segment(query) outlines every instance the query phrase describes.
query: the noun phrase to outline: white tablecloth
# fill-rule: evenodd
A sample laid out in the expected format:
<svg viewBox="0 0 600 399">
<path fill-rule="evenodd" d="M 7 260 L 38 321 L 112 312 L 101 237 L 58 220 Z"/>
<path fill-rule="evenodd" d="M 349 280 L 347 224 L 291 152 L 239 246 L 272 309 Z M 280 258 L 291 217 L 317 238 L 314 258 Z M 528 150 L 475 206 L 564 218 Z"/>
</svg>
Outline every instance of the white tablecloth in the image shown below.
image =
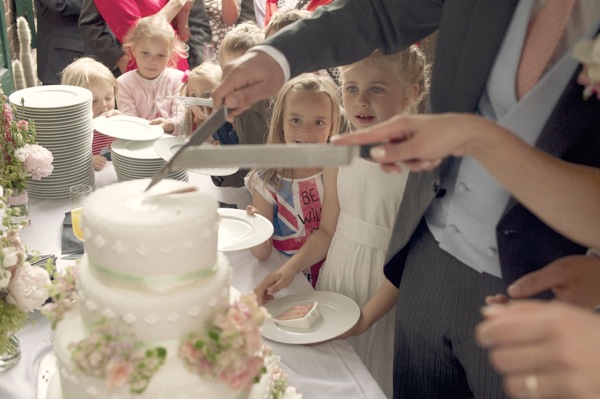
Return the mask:
<svg viewBox="0 0 600 399">
<path fill-rule="evenodd" d="M 282 368 L 288 372 L 290 384 L 298 388 L 305 399 L 328 399 L 333 398 L 356 399 L 384 399 L 385 396 L 347 340 L 335 340 L 311 346 L 285 344 L 266 340 L 275 354 L 281 357 Z M 36 313 L 34 324 L 20 331 L 17 335 L 21 341 L 22 359 L 15 367 L 0 375 L 0 399 L 31 399 L 38 398 L 37 389 L 38 371 L 40 360 L 51 351 L 52 335 L 48 322 Z M 21 236 L 30 250 L 38 250 L 43 254 L 55 253 L 59 258 L 59 266 L 63 267 L 74 261 L 60 261 L 60 236 L 64 213 L 69 211 L 69 200 L 50 200 L 30 199 L 32 224 L 21 231 Z M 247 249 L 226 253 L 232 268 L 232 285 L 243 293 L 251 291 L 262 278 L 279 267 L 284 260 L 283 255 L 276 252 L 266 261 L 257 261 Z M 190 182 L 198 186 L 201 190 L 212 192 L 217 200 L 236 205 L 242 209 L 249 200 L 249 195 L 242 189 L 221 189 L 214 187 L 208 176 L 190 173 Z M 292 284 L 277 295 L 281 296 L 313 289 L 303 275 L 298 275 Z M 108 163 L 104 170 L 96 174 L 96 187 L 101 187 L 116 181 L 112 164 Z"/>
</svg>

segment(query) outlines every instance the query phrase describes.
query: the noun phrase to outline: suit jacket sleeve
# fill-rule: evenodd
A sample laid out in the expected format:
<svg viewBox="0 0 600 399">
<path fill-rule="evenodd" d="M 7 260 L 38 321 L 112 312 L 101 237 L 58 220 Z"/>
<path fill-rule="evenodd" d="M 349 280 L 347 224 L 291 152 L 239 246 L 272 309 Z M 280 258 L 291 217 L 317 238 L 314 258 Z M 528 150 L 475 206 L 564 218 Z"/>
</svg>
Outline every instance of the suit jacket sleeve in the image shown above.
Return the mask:
<svg viewBox="0 0 600 399">
<path fill-rule="evenodd" d="M 356 0 L 337 0 L 328 5 L 320 7 L 314 12 L 313 18 L 300 21 L 283 29 L 264 43 L 274 47 L 283 53 L 290 64 L 292 77 L 301 73 L 348 64 L 367 56 L 377 48 L 388 54 L 396 52 L 422 39 L 438 29 L 442 12 L 443 0 L 374 0 L 370 1 Z"/>
<path fill-rule="evenodd" d="M 100 61 L 112 70 L 116 68 L 117 61 L 125 54 L 120 43 L 116 38 L 100 14 L 93 0 L 82 0 L 81 11 L 79 18 L 79 29 L 84 39 L 97 55 Z"/>
<path fill-rule="evenodd" d="M 192 69 L 196 66 L 200 65 L 203 61 L 203 53 L 204 43 L 211 43 L 211 30 L 209 21 L 203 1 L 197 0 L 194 3 L 189 15 L 189 26 L 191 34 L 188 42 L 189 50 L 189 56 L 188 58 L 189 68 Z"/>
</svg>

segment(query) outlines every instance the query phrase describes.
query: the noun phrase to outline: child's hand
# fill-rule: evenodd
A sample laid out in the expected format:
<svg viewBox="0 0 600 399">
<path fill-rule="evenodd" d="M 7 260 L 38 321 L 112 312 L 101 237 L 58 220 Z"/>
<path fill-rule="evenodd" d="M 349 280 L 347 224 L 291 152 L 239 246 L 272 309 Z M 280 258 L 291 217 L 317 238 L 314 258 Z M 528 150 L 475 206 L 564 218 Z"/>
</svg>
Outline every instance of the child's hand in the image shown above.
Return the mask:
<svg viewBox="0 0 600 399">
<path fill-rule="evenodd" d="M 252 205 L 248 205 L 246 208 L 246 211 L 248 215 L 252 215 L 256 214 L 260 215 L 260 213 L 257 208 L 253 207 Z"/>
<path fill-rule="evenodd" d="M 93 167 L 95 171 L 99 171 L 102 170 L 105 165 L 107 161 L 107 160 L 104 156 L 98 155 L 93 155 L 92 158 Z"/>
<path fill-rule="evenodd" d="M 268 301 L 273 299 L 276 292 L 290 285 L 294 277 L 294 272 L 291 273 L 286 267 L 282 267 L 267 276 L 255 287 L 254 292 L 260 305 L 264 305 Z"/>
<path fill-rule="evenodd" d="M 175 127 L 173 121 L 169 119 L 163 118 L 157 118 L 155 119 L 150 121 L 149 124 L 152 125 L 160 125 L 163 129 L 164 131 L 168 133 L 172 133 L 173 132 Z"/>
<path fill-rule="evenodd" d="M 195 119 L 194 121 L 196 125 L 198 125 L 205 121 L 212 112 L 212 108 L 204 106 L 199 106 L 195 105 L 197 106 L 191 106 L 191 110 L 193 115 Z"/>
<path fill-rule="evenodd" d="M 123 113 L 118 110 L 114 109 L 105 112 L 100 115 L 108 118 L 113 116 L 120 115 Z"/>
</svg>

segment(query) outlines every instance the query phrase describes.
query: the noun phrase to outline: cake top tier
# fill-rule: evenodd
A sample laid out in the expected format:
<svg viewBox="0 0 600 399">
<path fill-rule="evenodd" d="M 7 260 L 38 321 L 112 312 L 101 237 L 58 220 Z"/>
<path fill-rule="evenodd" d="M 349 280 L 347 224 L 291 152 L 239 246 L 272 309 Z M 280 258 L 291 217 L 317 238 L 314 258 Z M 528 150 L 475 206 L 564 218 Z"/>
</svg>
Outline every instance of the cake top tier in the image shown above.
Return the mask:
<svg viewBox="0 0 600 399">
<path fill-rule="evenodd" d="M 106 223 L 114 223 L 118 225 L 124 223 L 139 226 L 154 226 L 158 224 L 186 222 L 190 217 L 201 217 L 206 213 L 216 212 L 216 203 L 208 194 L 202 193 L 189 183 L 175 180 L 165 179 L 148 191 L 145 191 L 150 181 L 146 179 L 121 182 L 110 185 L 97 190 L 86 199 L 85 210 L 86 215 L 98 213 Z"/>
<path fill-rule="evenodd" d="M 133 279 L 138 275 L 150 279 L 155 276 L 172 277 L 212 268 L 216 262 L 218 217 L 216 201 L 208 194 L 197 191 L 194 186 L 184 182 L 172 180 L 163 180 L 146 193 L 149 178 L 118 183 L 100 189 L 91 194 L 85 203 L 82 219 L 86 253 L 92 265 L 109 275 L 118 273 L 127 275 Z"/>
</svg>

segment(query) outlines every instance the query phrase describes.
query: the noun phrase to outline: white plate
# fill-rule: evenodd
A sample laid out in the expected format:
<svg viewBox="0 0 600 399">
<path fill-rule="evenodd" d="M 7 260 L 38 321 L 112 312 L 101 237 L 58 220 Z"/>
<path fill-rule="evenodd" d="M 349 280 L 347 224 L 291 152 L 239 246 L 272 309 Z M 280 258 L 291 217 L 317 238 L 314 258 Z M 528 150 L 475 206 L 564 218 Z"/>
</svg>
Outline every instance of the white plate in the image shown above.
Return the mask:
<svg viewBox="0 0 600 399">
<path fill-rule="evenodd" d="M 248 215 L 245 210 L 226 208 L 219 208 L 218 211 L 220 217 L 218 235 L 218 250 L 223 252 L 239 250 L 253 247 L 267 240 L 272 236 L 274 229 L 272 223 L 267 219 L 260 215 Z"/>
<path fill-rule="evenodd" d="M 213 106 L 213 102 L 212 98 L 189 97 L 181 96 L 169 96 L 166 98 L 179 100 L 182 104 L 190 106 L 190 105 L 203 106 L 209 107 L 212 108 Z"/>
<path fill-rule="evenodd" d="M 164 134 L 163 129 L 158 125 L 149 125 L 149 121 L 142 118 L 126 115 L 118 115 L 107 118 L 103 116 L 98 117 L 94 119 L 94 128 L 101 133 L 117 138 L 121 139 L 139 141 L 153 140 L 158 138 Z"/>
<path fill-rule="evenodd" d="M 158 155 L 166 161 L 169 161 L 172 157 L 185 143 L 188 139 L 181 137 L 176 137 L 173 136 L 169 137 L 164 137 L 155 142 L 155 150 Z M 236 167 L 230 167 L 228 168 L 205 168 L 189 169 L 190 172 L 213 176 L 228 176 L 237 172 L 240 169 Z M 206 143 L 202 145 L 211 145 Z"/>
<path fill-rule="evenodd" d="M 358 321 L 360 314 L 360 309 L 357 303 L 350 298 L 334 292 L 316 291 L 312 292 L 299 293 L 275 299 L 264 306 L 274 318 L 293 305 L 318 302 L 321 316 L 309 329 L 301 329 L 281 326 L 276 324 L 271 320 L 266 320 L 262 327 L 262 335 L 266 338 L 278 342 L 293 344 L 311 344 L 325 341 L 337 337 L 350 329 Z"/>
<path fill-rule="evenodd" d="M 88 101 L 91 105 L 92 97 L 92 93 L 87 89 L 75 86 L 57 85 L 48 85 L 46 86 L 39 86 L 22 89 L 12 93 L 9 97 L 9 101 L 16 106 L 21 107 L 21 100 L 23 100 L 23 108 L 48 109 L 55 109 L 68 108 L 80 105 L 83 107 Z"/>
</svg>

